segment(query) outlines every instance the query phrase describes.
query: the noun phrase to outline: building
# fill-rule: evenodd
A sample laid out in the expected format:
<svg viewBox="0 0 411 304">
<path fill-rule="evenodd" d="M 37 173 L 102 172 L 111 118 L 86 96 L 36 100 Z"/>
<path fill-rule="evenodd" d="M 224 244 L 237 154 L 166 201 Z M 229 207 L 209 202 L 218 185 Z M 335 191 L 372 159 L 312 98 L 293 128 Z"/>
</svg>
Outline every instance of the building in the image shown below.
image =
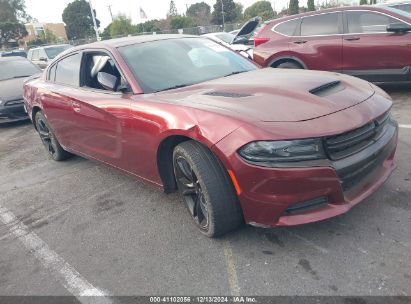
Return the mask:
<svg viewBox="0 0 411 304">
<path fill-rule="evenodd" d="M 36 22 L 38 23 L 29 23 L 25 24 L 26 29 L 28 33 L 28 34 L 23 40 L 26 42 L 37 39 L 40 36 L 45 33 L 46 29 L 47 30 L 53 33 L 57 38 L 59 42 L 63 42 L 68 40 L 68 39 L 64 23 L 40 23 Z"/>
</svg>

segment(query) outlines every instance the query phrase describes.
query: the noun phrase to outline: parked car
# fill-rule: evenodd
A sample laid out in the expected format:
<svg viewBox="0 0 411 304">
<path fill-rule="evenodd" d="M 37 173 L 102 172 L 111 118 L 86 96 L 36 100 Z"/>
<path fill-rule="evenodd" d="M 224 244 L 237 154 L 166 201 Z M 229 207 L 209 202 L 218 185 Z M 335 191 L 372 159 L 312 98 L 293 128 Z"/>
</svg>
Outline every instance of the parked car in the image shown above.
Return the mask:
<svg viewBox="0 0 411 304">
<path fill-rule="evenodd" d="M 254 61 L 265 67 L 292 68 L 333 71 L 340 72 L 360 77 L 373 82 L 411 81 L 411 14 L 403 11 L 383 6 L 361 6 L 359 7 L 341 7 L 291 16 L 274 20 L 265 26 L 255 37 Z"/>
<path fill-rule="evenodd" d="M 378 189 L 394 170 L 398 128 L 390 113 L 392 101 L 383 90 L 361 79 L 334 73 L 296 70 L 262 69 L 237 53 L 210 40 L 196 36 L 168 35 L 152 35 L 109 40 L 74 48 L 58 58 L 45 71 L 42 77 L 25 82 L 24 97 L 28 112 L 50 157 L 58 161 L 68 158 L 72 153 L 110 165 L 156 186 L 168 193 L 178 190 L 196 226 L 207 236 L 217 236 L 236 228 L 243 222 L 260 227 L 290 226 L 323 220 L 346 212 Z M 164 219 L 154 219 L 165 225 Z"/>
<path fill-rule="evenodd" d="M 13 57 L 17 56 L 26 58 L 27 57 L 27 53 L 23 50 L 11 50 L 13 51 L 8 51 L 0 53 L 0 57 Z"/>
<path fill-rule="evenodd" d="M 35 74 L 42 73 L 40 69 L 25 58 L 16 56 L 18 57 L 5 57 L 0 58 L 0 123 L 13 122 L 22 120 L 26 120 L 29 118 L 24 109 L 23 92 L 23 82 L 26 78 Z"/>
<path fill-rule="evenodd" d="M 240 30 L 237 30 L 235 35 L 230 33 L 224 32 L 209 33 L 202 35 L 208 38 L 233 50 L 238 52 L 245 57 L 251 59 L 253 58 L 253 50 L 252 52 L 253 44 L 253 40 L 250 38 L 255 29 L 257 28 L 261 20 L 259 17 L 255 17 L 246 22 Z"/>
<path fill-rule="evenodd" d="M 404 1 L 400 2 L 394 1 L 392 2 L 388 2 L 381 5 L 397 9 L 402 10 L 406 12 L 411 13 L 411 2 L 409 1 Z"/>
<path fill-rule="evenodd" d="M 64 44 L 60 45 L 55 45 L 38 47 L 30 49 L 27 56 L 28 59 L 38 66 L 43 69 L 48 66 L 49 62 L 55 58 L 58 55 L 64 51 L 72 47 L 71 45 L 67 44 Z"/>
</svg>

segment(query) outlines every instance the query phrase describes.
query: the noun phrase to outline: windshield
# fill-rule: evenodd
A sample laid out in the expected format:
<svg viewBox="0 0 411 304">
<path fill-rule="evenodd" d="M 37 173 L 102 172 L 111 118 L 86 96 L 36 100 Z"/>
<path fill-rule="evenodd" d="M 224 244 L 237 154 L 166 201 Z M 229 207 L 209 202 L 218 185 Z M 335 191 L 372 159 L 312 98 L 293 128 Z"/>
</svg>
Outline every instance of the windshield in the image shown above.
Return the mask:
<svg viewBox="0 0 411 304">
<path fill-rule="evenodd" d="M 41 70 L 27 60 L 15 60 L 11 61 L 0 61 L 0 80 L 4 80 L 13 78 L 17 78 L 28 77 L 41 72 Z"/>
<path fill-rule="evenodd" d="M 226 43 L 230 44 L 234 39 L 235 37 L 236 36 L 230 33 L 222 33 L 214 35 L 219 39 L 225 42 Z"/>
<path fill-rule="evenodd" d="M 172 88 L 190 85 L 225 76 L 257 69 L 257 67 L 240 55 L 208 39 L 200 38 L 183 38 L 179 39 L 171 39 L 131 45 L 118 48 L 121 54 L 145 93 L 149 93 L 156 92 Z"/>
<path fill-rule="evenodd" d="M 393 5 L 392 7 L 390 6 L 385 6 L 386 9 L 392 12 L 407 18 L 410 19 L 411 19 L 411 4 L 407 4 L 409 5 Z"/>
<path fill-rule="evenodd" d="M 45 51 L 49 59 L 53 59 L 59 54 L 72 46 L 68 45 L 66 45 L 64 46 L 49 47 L 45 48 Z"/>
</svg>

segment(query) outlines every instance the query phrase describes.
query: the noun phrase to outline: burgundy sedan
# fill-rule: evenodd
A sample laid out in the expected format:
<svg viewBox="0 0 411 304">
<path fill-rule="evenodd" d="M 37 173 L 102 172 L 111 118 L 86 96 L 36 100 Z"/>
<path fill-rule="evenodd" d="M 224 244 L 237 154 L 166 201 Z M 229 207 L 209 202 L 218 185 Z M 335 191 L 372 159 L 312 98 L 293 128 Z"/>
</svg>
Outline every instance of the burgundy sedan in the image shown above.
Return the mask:
<svg viewBox="0 0 411 304">
<path fill-rule="evenodd" d="M 411 13 L 386 6 L 361 6 L 359 7 L 341 7 L 296 15 L 273 20 L 266 25 L 255 37 L 254 60 L 262 66 L 284 68 L 320 70 L 341 72 L 375 82 L 411 81 Z"/>
<path fill-rule="evenodd" d="M 323 220 L 344 213 L 378 189 L 386 180 L 395 167 L 394 156 L 397 143 L 397 125 L 390 115 L 391 99 L 384 91 L 365 81 L 336 73 L 275 69 L 261 69 L 240 55 L 210 40 L 198 37 L 174 35 L 155 35 L 106 41 L 71 49 L 52 62 L 41 78 L 28 81 L 23 89 L 26 107 L 37 131 L 51 158 L 61 161 L 75 154 L 107 164 L 161 188 L 167 193 L 178 190 L 196 226 L 207 236 L 217 236 L 234 229 L 243 222 L 260 227 L 290 226 Z"/>
</svg>

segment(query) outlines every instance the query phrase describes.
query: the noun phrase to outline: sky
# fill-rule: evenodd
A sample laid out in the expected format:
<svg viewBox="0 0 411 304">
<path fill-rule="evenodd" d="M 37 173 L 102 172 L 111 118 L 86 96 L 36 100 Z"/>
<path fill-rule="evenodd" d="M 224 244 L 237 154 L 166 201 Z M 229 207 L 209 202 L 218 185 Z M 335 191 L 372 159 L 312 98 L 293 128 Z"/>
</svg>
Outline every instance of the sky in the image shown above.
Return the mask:
<svg viewBox="0 0 411 304">
<path fill-rule="evenodd" d="M 170 0 L 91 0 L 93 7 L 96 11 L 97 17 L 101 22 L 101 30 L 105 28 L 111 21 L 108 6 L 111 5 L 113 15 L 124 14 L 132 19 L 134 24 L 141 22 L 139 11 L 139 7 L 142 7 L 149 19 L 158 19 L 165 18 L 167 12 L 169 8 Z M 27 13 L 40 22 L 62 22 L 62 13 L 67 4 L 74 0 L 26 0 L 26 9 Z M 209 4 L 211 7 L 215 4 L 216 0 L 174 0 L 179 13 L 185 13 L 186 9 L 186 5 L 188 5 L 203 1 Z M 274 9 L 278 11 L 287 6 L 288 0 L 276 0 L 271 2 Z M 235 2 L 239 2 L 243 4 L 245 9 L 258 0 L 235 0 Z"/>
</svg>

